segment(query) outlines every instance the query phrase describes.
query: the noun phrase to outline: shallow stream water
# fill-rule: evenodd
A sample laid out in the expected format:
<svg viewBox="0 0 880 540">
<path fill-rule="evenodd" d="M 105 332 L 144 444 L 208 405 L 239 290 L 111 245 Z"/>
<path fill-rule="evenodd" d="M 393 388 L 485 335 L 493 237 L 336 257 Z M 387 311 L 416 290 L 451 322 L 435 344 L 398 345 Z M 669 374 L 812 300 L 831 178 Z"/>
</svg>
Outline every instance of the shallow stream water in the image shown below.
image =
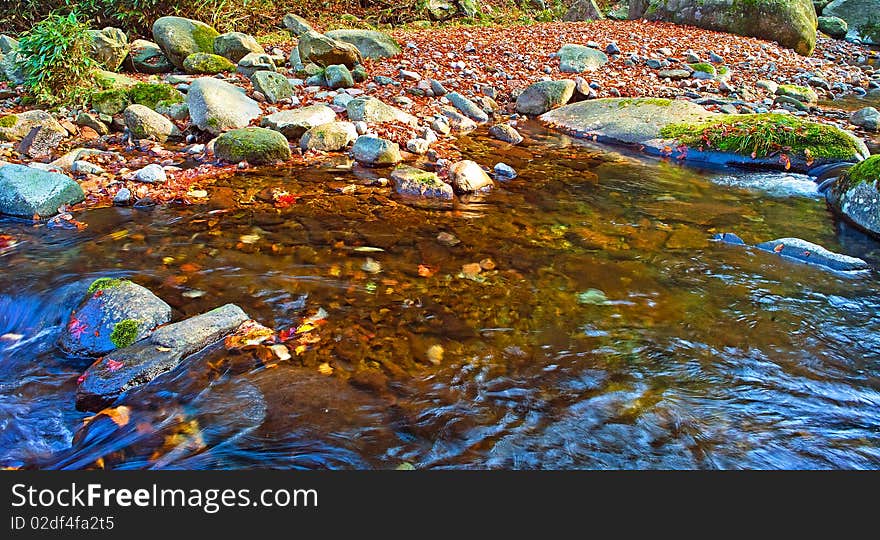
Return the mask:
<svg viewBox="0 0 880 540">
<path fill-rule="evenodd" d="M 461 140 L 465 155 L 488 167 L 504 160 L 520 173 L 489 194 L 435 209 L 409 203 L 375 181 L 388 171 L 353 170 L 345 161 L 318 169 L 256 169 L 216 183 L 205 204 L 150 209 L 102 208 L 76 215 L 89 226 L 83 231 L 52 230 L 10 220 L 0 221 L 0 233 L 15 235 L 21 243 L 0 256 L 0 335 L 17 334 L 22 338 L 0 341 L 0 466 L 51 468 L 392 468 L 405 464 L 425 468 L 878 468 L 880 459 L 880 274 L 873 271 L 856 276 L 835 274 L 766 253 L 709 241 L 715 232 L 735 232 L 750 244 L 793 235 L 880 264 L 880 245 L 834 220 L 808 178 L 795 175 L 697 170 L 595 146 L 529 126 L 527 146 L 509 149 L 479 135 Z M 322 308 L 327 321 L 314 332 L 321 339 L 288 361 L 272 362 L 251 353 L 213 348 L 123 398 L 131 417 L 121 427 L 105 414 L 94 419 L 74 409 L 75 382 L 89 362 L 65 357 L 55 346 L 61 326 L 89 282 L 102 276 L 129 277 L 172 304 L 177 320 L 232 301 L 266 326 L 289 329 Z M 301 198 L 281 210 L 260 199 L 266 188 L 283 188 Z M 463 265 L 491 258 L 496 268 L 473 275 L 460 272 Z M 461 243 L 437 240 L 444 231 Z"/>
</svg>

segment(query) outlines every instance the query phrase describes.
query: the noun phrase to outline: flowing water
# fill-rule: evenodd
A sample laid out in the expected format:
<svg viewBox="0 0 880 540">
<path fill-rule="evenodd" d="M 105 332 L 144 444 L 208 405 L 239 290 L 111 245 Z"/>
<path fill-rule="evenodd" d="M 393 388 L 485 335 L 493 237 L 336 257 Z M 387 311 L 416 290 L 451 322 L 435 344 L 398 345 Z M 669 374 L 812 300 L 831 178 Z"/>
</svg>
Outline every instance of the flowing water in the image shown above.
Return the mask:
<svg viewBox="0 0 880 540">
<path fill-rule="evenodd" d="M 757 175 L 734 171 L 701 171 L 590 146 L 531 126 L 529 145 L 509 150 L 479 136 L 461 141 L 465 154 L 485 165 L 505 160 L 521 173 L 488 195 L 434 208 L 407 203 L 376 182 L 383 172 L 352 169 L 344 162 L 321 168 L 247 171 L 210 187 L 210 201 L 193 206 L 146 209 L 103 208 L 77 215 L 89 227 L 80 233 L 0 220 L 0 232 L 18 237 L 20 244 L 0 256 L 0 389 L 0 466 L 55 468 L 394 468 L 406 463 L 418 468 L 877 468 L 880 463 L 880 282 L 876 272 L 842 276 L 751 249 L 710 242 L 713 232 L 734 231 L 750 243 L 794 235 L 878 264 L 880 245 L 833 220 L 820 196 L 798 175 Z M 130 414 L 123 422 L 74 410 L 75 381 L 90 362 L 65 357 L 55 346 L 61 326 L 90 281 L 103 276 L 127 276 L 171 303 L 177 320 L 229 302 L 238 303 L 255 319 L 276 329 L 291 328 L 321 308 L 327 314 L 313 341 L 287 361 L 274 361 L 252 351 L 208 350 L 123 398 Z M 271 187 L 301 196 L 295 204 L 280 209 L 262 200 Z M 463 265 L 491 258 L 495 269 L 463 274 Z"/>
</svg>

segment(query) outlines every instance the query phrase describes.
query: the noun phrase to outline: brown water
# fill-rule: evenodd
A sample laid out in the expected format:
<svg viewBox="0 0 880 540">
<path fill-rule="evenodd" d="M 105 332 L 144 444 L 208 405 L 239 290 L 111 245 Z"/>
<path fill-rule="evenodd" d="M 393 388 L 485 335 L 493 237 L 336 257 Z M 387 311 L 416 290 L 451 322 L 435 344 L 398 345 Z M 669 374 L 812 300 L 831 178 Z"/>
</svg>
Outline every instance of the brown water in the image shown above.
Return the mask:
<svg viewBox="0 0 880 540">
<path fill-rule="evenodd" d="M 0 222 L 0 233 L 17 235 L 23 243 L 0 257 L 0 333 L 24 334 L 20 342 L 0 342 L 0 465 L 63 468 L 394 468 L 406 462 L 418 468 L 877 468 L 880 464 L 880 300 L 878 274 L 837 275 L 760 252 L 709 242 L 713 232 L 735 231 L 749 243 L 793 235 L 878 263 L 880 245 L 835 223 L 818 195 L 780 197 L 738 186 L 741 180 L 761 185 L 780 180 L 729 171 L 698 171 L 593 147 L 531 127 L 529 146 L 508 151 L 481 137 L 462 141 L 467 155 L 487 166 L 505 160 L 521 174 L 489 194 L 446 209 L 412 206 L 376 183 L 377 172 L 338 168 L 265 170 L 245 173 L 210 188 L 211 202 L 191 207 L 93 210 L 76 216 L 90 225 L 84 232 L 49 230 L 11 221 Z M 74 410 L 74 383 L 87 363 L 64 358 L 54 346 L 62 322 L 85 284 L 104 275 L 125 276 L 152 289 L 175 308 L 178 319 L 232 301 L 268 327 L 289 328 L 321 307 L 328 322 L 314 332 L 321 339 L 288 362 L 265 361 L 250 352 L 210 351 L 124 398 L 132 414 L 123 428 L 104 415 L 80 429 L 87 415 Z M 259 200 L 261 190 L 279 187 L 302 196 L 296 204 L 281 210 Z M 460 267 L 489 258 L 497 267 L 468 279 Z M 382 265 L 380 274 L 361 270 L 368 256 Z M 452 247 L 436 239 L 443 231 L 461 241 Z M 419 276 L 419 264 L 435 274 Z"/>
</svg>

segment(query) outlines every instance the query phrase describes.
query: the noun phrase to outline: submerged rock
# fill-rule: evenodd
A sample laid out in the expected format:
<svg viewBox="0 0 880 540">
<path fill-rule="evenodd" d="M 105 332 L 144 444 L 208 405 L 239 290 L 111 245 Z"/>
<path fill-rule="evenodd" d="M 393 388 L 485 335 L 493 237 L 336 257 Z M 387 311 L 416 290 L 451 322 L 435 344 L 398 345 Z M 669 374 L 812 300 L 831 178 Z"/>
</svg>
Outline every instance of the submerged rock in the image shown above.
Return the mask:
<svg viewBox="0 0 880 540">
<path fill-rule="evenodd" d="M 76 394 L 76 407 L 80 410 L 100 410 L 115 400 L 125 391 L 148 383 L 160 375 L 176 367 L 187 357 L 222 339 L 236 329 L 249 318 L 242 309 L 231 303 L 211 311 L 158 329 L 147 339 L 103 357 L 90 366 L 79 379 Z"/>
<path fill-rule="evenodd" d="M 830 251 L 821 246 L 799 238 L 781 238 L 757 244 L 755 247 L 763 251 L 800 262 L 827 269 L 843 272 L 855 272 L 868 269 L 869 265 L 864 260 Z M 728 244 L 739 246 L 746 246 L 746 244 L 740 237 L 733 233 L 718 233 L 712 239 Z"/>
<path fill-rule="evenodd" d="M 66 175 L 48 172 L 25 166 L 9 164 L 0 167 L 0 213 L 29 219 L 35 216 L 48 217 L 55 215 L 61 206 L 76 204 L 83 201 L 85 197 L 83 190 L 76 182 Z"/>
<path fill-rule="evenodd" d="M 496 139 L 515 145 L 520 144 L 524 139 L 520 133 L 511 125 L 504 123 L 500 123 L 492 126 L 488 131 L 489 135 Z"/>
<path fill-rule="evenodd" d="M 171 321 L 171 307 L 146 288 L 127 280 L 121 279 L 102 278 L 93 282 L 88 289 L 86 296 L 71 314 L 61 334 L 59 342 L 62 349 L 71 354 L 78 356 L 96 356 L 105 354 L 118 348 L 124 348 L 146 337 L 157 327 Z"/>
<path fill-rule="evenodd" d="M 204 77 L 194 80 L 190 86 L 186 99 L 192 121 L 199 129 L 218 135 L 226 130 L 246 127 L 254 119 L 259 117 L 262 112 L 257 102 L 249 98 L 236 87 L 226 82 L 210 77 Z"/>
<path fill-rule="evenodd" d="M 453 187 L 441 181 L 436 173 L 426 171 L 406 165 L 400 165 L 391 172 L 391 178 L 394 183 L 396 192 L 404 196 L 429 199 L 450 200 L 454 198 Z"/>
<path fill-rule="evenodd" d="M 218 158 L 235 163 L 243 161 L 253 164 L 269 164 L 278 161 L 285 161 L 291 158 L 291 153 L 288 142 L 284 135 L 274 130 L 256 127 L 248 127 L 227 132 L 218 137 L 214 144 L 214 152 Z"/>
</svg>

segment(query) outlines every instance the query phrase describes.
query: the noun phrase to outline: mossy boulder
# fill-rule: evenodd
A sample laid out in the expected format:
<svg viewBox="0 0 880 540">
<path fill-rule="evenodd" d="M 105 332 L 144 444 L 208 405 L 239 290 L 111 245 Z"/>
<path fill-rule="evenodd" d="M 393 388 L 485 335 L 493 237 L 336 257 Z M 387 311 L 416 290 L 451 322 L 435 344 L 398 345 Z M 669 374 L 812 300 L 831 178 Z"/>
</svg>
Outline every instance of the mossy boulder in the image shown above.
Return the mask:
<svg viewBox="0 0 880 540">
<path fill-rule="evenodd" d="M 573 80 L 542 81 L 534 83 L 527 88 L 516 98 L 516 111 L 521 114 L 532 115 L 539 115 L 566 104 L 573 96 L 576 84 Z"/>
<path fill-rule="evenodd" d="M 539 117 L 543 123 L 572 135 L 607 143 L 628 145 L 653 155 L 670 157 L 681 160 L 719 165 L 746 165 L 755 167 L 803 172 L 822 164 L 861 160 L 869 154 L 864 142 L 853 135 L 834 126 L 805 121 L 791 115 L 775 114 L 729 115 L 712 113 L 690 101 L 647 98 L 616 98 L 578 102 L 549 112 Z"/>
<path fill-rule="evenodd" d="M 241 58 L 250 53 L 265 54 L 265 50 L 259 44 L 253 36 L 239 32 L 229 32 L 219 36 L 213 41 L 214 53 L 223 56 L 233 63 L 237 64 Z"/>
<path fill-rule="evenodd" d="M 403 196 L 445 201 L 451 200 L 455 197 L 452 186 L 442 181 L 436 173 L 422 170 L 408 165 L 398 165 L 391 173 L 391 179 L 394 183 L 395 191 Z"/>
<path fill-rule="evenodd" d="M 166 16 L 156 20 L 152 27 L 153 38 L 170 62 L 179 69 L 184 69 L 184 60 L 192 54 L 200 52 L 214 54 L 214 41 L 220 34 L 212 27 L 202 22 L 184 18 L 171 16 Z"/>
<path fill-rule="evenodd" d="M 311 128 L 304 133 L 299 144 L 304 151 L 313 150 L 327 152 L 334 152 L 343 150 L 354 142 L 358 136 L 355 126 L 349 122 L 331 122 Z"/>
<path fill-rule="evenodd" d="M 117 71 L 129 53 L 128 39 L 123 31 L 118 28 L 112 27 L 107 27 L 101 30 L 89 30 L 89 34 L 91 38 L 91 57 L 98 62 L 101 66 L 110 71 Z"/>
<path fill-rule="evenodd" d="M 129 51 L 129 56 L 130 66 L 133 71 L 141 73 L 153 74 L 171 72 L 174 67 L 156 43 L 149 41 L 140 39 L 132 42 Z"/>
<path fill-rule="evenodd" d="M 875 155 L 855 165 L 843 174 L 826 192 L 826 199 L 833 210 L 861 229 L 876 237 L 880 238 L 880 190 L 877 185 L 880 180 L 880 155 Z"/>
<path fill-rule="evenodd" d="M 293 94 L 293 89 L 287 78 L 282 74 L 272 71 L 261 70 L 256 72 L 250 77 L 254 90 L 262 93 L 270 103 L 275 103 L 283 99 L 290 98 Z"/>
<path fill-rule="evenodd" d="M 138 84 L 138 80 L 123 74 L 113 72 L 105 70 L 97 70 L 94 75 L 94 80 L 97 87 L 103 90 L 111 90 L 128 89 Z"/>
<path fill-rule="evenodd" d="M 158 326 L 167 323 L 171 320 L 171 307 L 147 289 L 130 281 L 110 278 L 101 278 L 92 283 L 79 305 L 71 314 L 61 334 L 59 342 L 62 349 L 71 354 L 78 356 L 99 356 L 110 352 L 118 348 L 124 348 L 149 335 Z"/>
<path fill-rule="evenodd" d="M 811 0 L 630 0 L 629 19 L 643 19 L 663 21 L 774 41 L 805 56 L 811 55 L 816 43 L 817 15 Z"/>
<path fill-rule="evenodd" d="M 210 53 L 198 52 L 187 56 L 183 63 L 183 68 L 186 73 L 191 74 L 200 74 L 211 75 L 234 70 L 236 66 L 231 61 L 224 57 L 216 54 Z"/>
<path fill-rule="evenodd" d="M 836 0 L 827 5 L 821 13 L 825 16 L 841 18 L 847 23 L 848 31 L 846 37 L 850 39 L 858 39 L 865 43 L 880 45 L 880 0 Z"/>
<path fill-rule="evenodd" d="M 841 39 L 845 38 L 848 32 L 848 25 L 846 21 L 838 17 L 820 16 L 822 17 L 818 17 L 818 29 L 829 36 L 836 39 Z"/>
<path fill-rule="evenodd" d="M 102 114 L 113 115 L 120 113 L 131 103 L 128 95 L 128 91 L 123 89 L 117 89 L 115 90 L 106 90 L 93 93 L 90 98 L 92 107 L 98 112 Z"/>
<path fill-rule="evenodd" d="M 0 116 L 0 141 L 17 141 L 23 139 L 30 133 L 33 128 L 40 126 L 44 126 L 60 133 L 68 133 L 53 116 L 47 112 L 42 110 L 32 110 L 20 113 Z"/>
<path fill-rule="evenodd" d="M 215 155 L 219 158 L 235 163 L 243 161 L 253 164 L 269 164 L 278 161 L 284 161 L 291 158 L 291 153 L 287 139 L 279 132 L 263 128 L 252 127 L 229 131 L 216 139 L 214 146 Z"/>
<path fill-rule="evenodd" d="M 341 29 L 332 31 L 326 32 L 326 36 L 335 40 L 354 45 L 364 58 L 369 58 L 373 59 L 393 57 L 400 53 L 401 49 L 396 40 L 386 33 L 372 30 L 350 29 Z"/>
</svg>

